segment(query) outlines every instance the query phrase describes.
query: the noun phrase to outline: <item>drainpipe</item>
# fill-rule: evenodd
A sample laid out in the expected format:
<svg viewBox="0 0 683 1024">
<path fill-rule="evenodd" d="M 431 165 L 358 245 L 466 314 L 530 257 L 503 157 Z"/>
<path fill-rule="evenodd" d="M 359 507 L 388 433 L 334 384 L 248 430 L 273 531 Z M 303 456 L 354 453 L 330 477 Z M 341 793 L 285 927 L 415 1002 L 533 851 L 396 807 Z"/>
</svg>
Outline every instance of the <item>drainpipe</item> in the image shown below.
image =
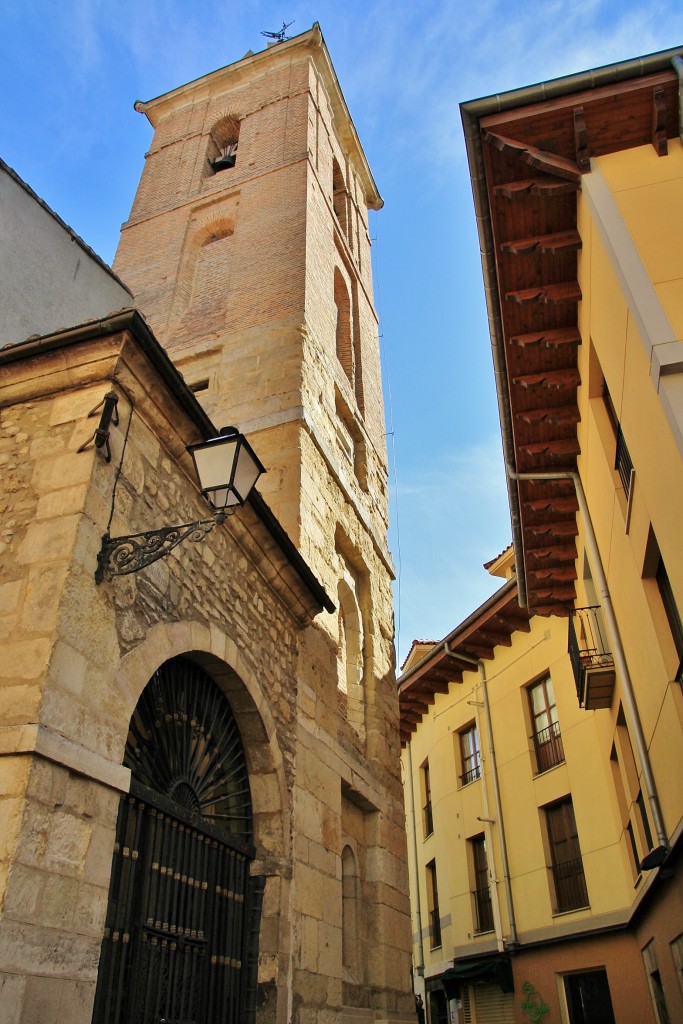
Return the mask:
<svg viewBox="0 0 683 1024">
<path fill-rule="evenodd" d="M 491 762 L 491 775 L 493 787 L 496 818 L 499 828 L 501 857 L 503 872 L 503 880 L 510 930 L 509 940 L 505 944 L 507 949 L 515 949 L 519 946 L 511 885 L 511 881 L 498 773 L 497 763 L 485 666 L 482 660 L 469 657 L 459 653 L 455 656 L 460 661 L 466 662 L 478 668 L 482 693 L 485 722 Z"/>
<path fill-rule="evenodd" d="M 409 870 L 412 866 L 413 880 L 413 890 L 415 894 L 415 922 L 417 938 L 418 961 L 415 965 L 415 972 L 420 977 L 424 977 L 424 948 L 422 928 L 420 889 L 418 867 L 418 853 L 416 831 L 415 808 L 413 782 L 413 773 L 411 743 L 409 740 L 406 746 L 407 803 L 408 827 L 408 834 L 412 837 L 411 862 Z"/>
<path fill-rule="evenodd" d="M 616 665 L 622 681 L 624 705 L 641 764 L 644 784 L 650 806 L 659 844 L 668 852 L 670 848 L 664 824 L 655 781 L 633 687 L 613 606 L 612 601 L 582 483 L 578 473 L 569 471 L 530 473 L 518 473 L 508 466 L 507 471 L 510 479 L 523 481 L 568 480 L 573 482 L 585 529 L 585 539 L 592 571 L 599 590 Z"/>
<path fill-rule="evenodd" d="M 683 57 L 679 54 L 672 56 L 671 62 L 679 80 L 679 137 L 683 143 Z"/>
<path fill-rule="evenodd" d="M 500 901 L 498 891 L 498 881 L 495 870 L 495 862 L 492 856 L 488 868 L 490 881 L 491 897 L 495 931 L 498 950 L 502 953 L 505 949 L 500 908 Z M 485 766 L 486 759 L 482 758 L 481 763 L 482 798 L 483 815 L 476 818 L 484 825 L 484 830 L 487 850 L 494 851 L 492 827 L 496 820 L 490 816 L 487 782 L 487 772 Z M 477 700 L 472 700 L 467 703 L 474 707 L 476 726 L 478 735 L 482 736 L 480 709 L 484 709 L 484 702 Z"/>
</svg>

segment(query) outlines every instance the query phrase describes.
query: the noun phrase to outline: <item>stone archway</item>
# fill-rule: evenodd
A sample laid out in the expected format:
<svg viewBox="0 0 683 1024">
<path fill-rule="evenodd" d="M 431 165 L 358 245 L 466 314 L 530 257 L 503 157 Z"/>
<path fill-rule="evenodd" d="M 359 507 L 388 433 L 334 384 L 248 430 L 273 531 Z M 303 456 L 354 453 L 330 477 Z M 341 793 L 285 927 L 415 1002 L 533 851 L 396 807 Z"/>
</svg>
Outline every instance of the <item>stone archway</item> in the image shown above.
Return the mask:
<svg viewBox="0 0 683 1024">
<path fill-rule="evenodd" d="M 206 677 L 228 707 L 236 725 L 243 751 L 251 803 L 251 826 L 244 835 L 234 824 L 231 838 L 226 844 L 224 835 L 213 835 L 205 822 L 192 817 L 196 797 L 183 778 L 166 778 L 174 802 L 184 804 L 185 816 L 142 789 L 126 745 L 125 764 L 132 770 L 131 792 L 120 802 L 135 827 L 136 801 L 156 810 L 155 829 L 163 816 L 174 817 L 184 842 L 193 839 L 192 829 L 224 843 L 224 858 L 234 872 L 224 890 L 244 896 L 243 921 L 251 924 L 251 947 L 247 942 L 246 932 L 242 932 L 247 960 L 251 956 L 251 970 L 246 970 L 242 987 L 233 988 L 244 1001 L 229 1003 L 225 1024 L 253 1020 L 257 978 L 256 949 L 263 961 L 274 966 L 272 977 L 261 968 L 257 1000 L 273 1008 L 273 999 L 279 1004 L 287 994 L 280 987 L 287 974 L 290 940 L 286 908 L 288 897 L 289 871 L 282 867 L 291 860 L 291 837 L 288 825 L 291 809 L 283 760 L 271 708 L 259 679 L 246 663 L 232 640 L 218 629 L 185 623 L 155 625 L 141 645 L 124 657 L 116 677 L 119 697 L 118 716 L 122 730 L 132 735 L 125 722 L 135 720 L 137 708 L 159 668 L 159 651 L 165 651 L 168 661 L 186 661 Z M 181 1007 L 176 1016 L 166 1015 L 166 1020 L 224 1021 L 213 1012 L 210 1017 L 193 1016 Z M 243 868 L 244 893 L 235 888 L 234 873 L 240 863 Z M 97 1016 L 103 996 L 98 995 L 93 1019 L 114 1022 L 116 1017 Z M 259 936 L 259 905 L 265 890 L 266 904 Z M 115 849 L 110 891 L 118 884 Z M 147 1016 L 127 1015 L 124 1020 L 147 1022 Z M 134 847 L 117 836 L 117 850 Z M 189 873 L 201 890 L 202 879 L 198 873 Z M 191 937 L 183 936 L 185 949 L 192 948 Z M 170 941 L 169 936 L 157 934 L 157 941 Z M 176 921 L 176 927 L 188 928 L 188 923 Z M 189 984 L 193 977 L 191 970 L 185 976 Z M 158 783 L 147 789 L 163 789 Z M 119 833 L 124 828 L 119 818 Z"/>
<path fill-rule="evenodd" d="M 132 771 L 131 792 L 121 798 L 93 1020 L 97 1024 L 144 1024 L 164 1020 L 237 1024 L 254 1019 L 260 909 L 264 880 L 249 872 L 253 860 L 251 800 L 248 773 L 241 738 L 228 701 L 210 676 L 193 660 L 175 657 L 158 668 L 142 693 L 131 720 L 124 761 Z"/>
</svg>

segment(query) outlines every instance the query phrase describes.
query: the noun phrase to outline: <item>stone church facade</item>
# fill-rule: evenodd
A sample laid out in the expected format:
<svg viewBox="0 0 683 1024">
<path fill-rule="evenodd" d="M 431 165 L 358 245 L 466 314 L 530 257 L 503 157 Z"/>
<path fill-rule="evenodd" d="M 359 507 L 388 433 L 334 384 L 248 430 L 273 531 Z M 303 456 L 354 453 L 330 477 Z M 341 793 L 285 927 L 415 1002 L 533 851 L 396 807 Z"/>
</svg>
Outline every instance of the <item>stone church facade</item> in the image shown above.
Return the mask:
<svg viewBox="0 0 683 1024">
<path fill-rule="evenodd" d="M 103 286 L 90 314 L 64 329 L 64 302 L 54 323 L 0 337 L 0 543 L 0 1001 L 8 1024 L 175 1021 L 267 1022 L 406 1021 L 411 1019 L 406 861 L 393 657 L 383 409 L 366 212 L 382 205 L 317 26 L 310 31 L 140 106 L 155 131 L 133 210 L 124 229 L 114 268 L 133 295 L 33 196 L 39 216 L 69 241 L 68 257 L 44 245 L 42 259 L 88 267 Z M 117 537 L 207 518 L 186 446 L 216 435 L 223 423 L 237 423 L 268 470 L 245 505 L 196 544 L 188 540 L 142 571 L 95 582 L 102 533 Z M 112 391 L 118 402 L 110 423 L 101 418 Z"/>
</svg>

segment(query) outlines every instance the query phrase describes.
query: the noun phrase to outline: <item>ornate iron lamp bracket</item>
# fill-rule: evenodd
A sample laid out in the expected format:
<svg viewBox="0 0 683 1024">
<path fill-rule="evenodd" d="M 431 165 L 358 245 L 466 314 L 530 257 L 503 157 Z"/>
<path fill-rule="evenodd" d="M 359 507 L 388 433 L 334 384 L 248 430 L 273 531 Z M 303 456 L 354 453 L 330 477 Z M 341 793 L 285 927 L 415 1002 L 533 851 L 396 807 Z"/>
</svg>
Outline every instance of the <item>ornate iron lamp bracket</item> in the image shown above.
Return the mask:
<svg viewBox="0 0 683 1024">
<path fill-rule="evenodd" d="M 201 541 L 215 526 L 223 523 L 229 513 L 222 510 L 216 512 L 212 518 L 111 539 L 108 532 L 103 535 L 95 578 L 97 584 L 116 576 L 136 572 L 142 569 L 165 556 L 184 540 L 188 538 L 195 542 Z"/>
</svg>

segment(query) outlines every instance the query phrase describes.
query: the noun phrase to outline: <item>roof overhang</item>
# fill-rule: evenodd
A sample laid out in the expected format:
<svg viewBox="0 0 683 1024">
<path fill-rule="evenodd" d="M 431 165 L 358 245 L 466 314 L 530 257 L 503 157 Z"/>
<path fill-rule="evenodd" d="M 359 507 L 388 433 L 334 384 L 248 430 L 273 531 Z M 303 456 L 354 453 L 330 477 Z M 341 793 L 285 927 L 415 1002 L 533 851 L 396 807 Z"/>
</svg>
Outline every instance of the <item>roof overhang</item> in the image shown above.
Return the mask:
<svg viewBox="0 0 683 1024">
<path fill-rule="evenodd" d="M 435 700 L 436 694 L 446 694 L 451 683 L 462 683 L 464 671 L 476 671 L 479 661 L 493 659 L 496 646 L 511 646 L 513 634 L 517 631 L 529 632 L 531 614 L 518 605 L 516 579 L 511 579 L 398 679 L 401 743 L 405 744 Z"/>
<path fill-rule="evenodd" d="M 577 194 L 593 157 L 651 143 L 662 157 L 680 128 L 679 81 L 673 60 L 681 54 L 680 48 L 460 105 L 461 109 L 478 227 L 508 487 L 520 604 L 540 614 L 566 614 L 575 599 L 577 506 L 572 480 L 516 481 L 509 473 L 575 472 L 579 453 L 577 430 L 579 420 L 577 350 L 582 341 L 577 321 L 581 292 L 577 278 L 577 255 L 582 243 L 577 231 Z"/>
<path fill-rule="evenodd" d="M 115 381 L 121 346 L 114 343 L 117 336 L 125 335 L 165 389 L 176 410 L 174 421 L 176 430 L 181 419 L 184 424 L 182 444 L 186 445 L 217 436 L 218 430 L 201 406 L 137 309 L 131 308 L 45 336 L 37 337 L 0 349 L 0 369 L 13 367 L 13 373 L 5 372 L 6 400 L 0 399 L 0 407 L 11 400 L 28 400 L 35 396 L 31 387 L 50 393 L 65 387 L 77 387 L 92 381 L 97 376 Z M 232 529 L 240 533 L 240 541 L 259 561 L 261 571 L 289 605 L 302 623 L 306 624 L 322 610 L 334 613 L 335 605 L 260 494 L 253 489 L 244 508 L 245 522 L 236 517 L 230 520 Z M 78 366 L 78 359 L 68 354 L 70 349 L 98 342 L 104 346 Z M 37 372 L 36 363 L 43 359 L 51 368 Z M 31 368 L 23 378 L 19 365 L 23 360 Z"/>
</svg>

